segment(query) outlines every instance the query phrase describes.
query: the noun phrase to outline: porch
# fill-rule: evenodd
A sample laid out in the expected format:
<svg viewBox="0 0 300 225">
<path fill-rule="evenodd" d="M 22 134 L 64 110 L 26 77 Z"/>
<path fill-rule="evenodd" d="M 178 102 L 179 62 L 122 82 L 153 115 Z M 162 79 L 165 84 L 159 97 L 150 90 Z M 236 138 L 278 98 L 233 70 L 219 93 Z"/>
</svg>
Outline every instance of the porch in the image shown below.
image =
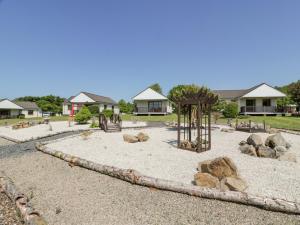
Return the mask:
<svg viewBox="0 0 300 225">
<path fill-rule="evenodd" d="M 133 114 L 138 115 L 149 115 L 147 114 L 156 115 L 166 115 L 168 113 L 167 108 L 168 107 L 135 107 Z"/>
<path fill-rule="evenodd" d="M 276 106 L 242 106 L 240 109 L 240 114 L 247 115 L 272 115 L 281 114 L 285 113 L 283 109 Z"/>
</svg>

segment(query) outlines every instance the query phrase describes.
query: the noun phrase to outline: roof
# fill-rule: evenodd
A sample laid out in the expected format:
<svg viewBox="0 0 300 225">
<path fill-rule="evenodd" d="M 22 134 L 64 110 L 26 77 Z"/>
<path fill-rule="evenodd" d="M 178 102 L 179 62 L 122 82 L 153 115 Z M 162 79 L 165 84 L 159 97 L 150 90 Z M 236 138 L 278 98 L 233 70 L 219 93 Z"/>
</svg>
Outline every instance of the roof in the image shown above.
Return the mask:
<svg viewBox="0 0 300 225">
<path fill-rule="evenodd" d="M 86 92 L 81 92 L 86 95 L 90 98 L 96 102 L 103 103 L 109 103 L 115 105 L 117 104 L 114 100 L 109 97 L 103 96 L 98 95 Z"/>
<path fill-rule="evenodd" d="M 152 88 L 149 87 L 139 93 L 131 99 L 136 100 L 167 100 L 169 99 L 165 96 L 159 93 L 152 89 Z"/>
<path fill-rule="evenodd" d="M 104 103 L 113 105 L 117 105 L 117 101 L 116 103 L 112 98 L 104 96 L 102 96 L 94 94 L 87 92 L 80 92 L 79 94 L 75 96 L 72 96 L 66 101 L 70 102 L 82 94 L 86 96 L 87 96 L 90 101 L 88 102 L 100 103 Z M 85 101 L 81 102 L 79 103 L 82 103 L 87 102 Z"/>
<path fill-rule="evenodd" d="M 4 99 L 0 100 L 0 109 L 15 109 L 20 110 L 24 109 L 22 107 L 7 99 Z"/>
<path fill-rule="evenodd" d="M 64 104 L 66 104 L 70 103 L 70 101 L 76 96 L 72 96 L 68 98 L 65 98 L 64 100 Z"/>
<path fill-rule="evenodd" d="M 13 102 L 24 109 L 37 110 L 39 110 L 40 109 L 35 102 L 23 101 L 13 101 Z"/>
<path fill-rule="evenodd" d="M 248 89 L 232 90 L 214 90 L 213 93 L 217 94 L 222 99 L 228 99 L 233 100 L 238 98 L 247 97 L 285 97 L 286 95 L 269 85 L 265 83 L 261 83 L 261 84 L 255 86 Z"/>
</svg>

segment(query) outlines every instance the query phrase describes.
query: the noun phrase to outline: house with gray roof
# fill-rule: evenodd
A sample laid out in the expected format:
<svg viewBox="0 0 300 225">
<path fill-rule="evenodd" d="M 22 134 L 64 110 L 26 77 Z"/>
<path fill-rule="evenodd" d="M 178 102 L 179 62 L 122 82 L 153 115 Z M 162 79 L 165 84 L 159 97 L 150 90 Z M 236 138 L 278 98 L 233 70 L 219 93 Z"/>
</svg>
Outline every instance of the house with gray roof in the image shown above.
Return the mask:
<svg viewBox="0 0 300 225">
<path fill-rule="evenodd" d="M 42 111 L 37 105 L 35 102 L 21 101 L 14 101 L 14 103 L 21 107 L 22 107 L 21 114 L 22 114 L 26 117 L 24 118 L 41 117 L 42 117 Z"/>
<path fill-rule="evenodd" d="M 283 109 L 277 107 L 277 100 L 286 97 L 286 95 L 273 87 L 265 83 L 260 84 L 248 89 L 234 90 L 214 90 L 213 92 L 219 96 L 219 99 L 223 100 L 227 102 L 236 102 L 238 105 L 239 113 L 243 115 L 273 115 L 280 114 L 284 113 Z"/>
<path fill-rule="evenodd" d="M 99 112 L 101 112 L 106 109 L 112 110 L 115 114 L 119 114 L 119 108 L 117 102 L 112 99 L 113 98 L 98 95 L 87 92 L 81 92 L 75 96 L 72 96 L 64 101 L 63 106 L 63 115 L 75 115 L 80 109 L 83 105 L 97 105 L 99 108 Z"/>
</svg>

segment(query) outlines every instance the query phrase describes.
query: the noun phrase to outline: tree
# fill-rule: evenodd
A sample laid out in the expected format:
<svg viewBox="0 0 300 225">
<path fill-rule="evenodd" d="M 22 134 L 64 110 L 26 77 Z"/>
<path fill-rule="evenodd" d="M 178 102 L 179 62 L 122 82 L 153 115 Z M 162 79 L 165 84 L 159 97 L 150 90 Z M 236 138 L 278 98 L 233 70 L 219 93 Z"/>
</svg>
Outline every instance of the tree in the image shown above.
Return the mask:
<svg viewBox="0 0 300 225">
<path fill-rule="evenodd" d="M 153 84 L 150 86 L 150 88 L 159 93 L 162 94 L 162 90 L 161 86 L 157 83 Z"/>
<path fill-rule="evenodd" d="M 202 89 L 210 90 L 202 86 L 203 87 L 193 84 L 189 84 L 191 85 L 179 85 L 175 86 L 169 91 L 168 98 L 172 101 L 178 97 L 182 96 L 184 91 L 193 92 L 191 93 L 196 93 Z M 173 105 L 174 110 L 177 111 L 177 109 L 175 105 Z"/>
<path fill-rule="evenodd" d="M 86 124 L 88 121 L 89 120 L 91 119 L 92 115 L 88 108 L 89 107 L 83 106 L 80 110 L 75 116 L 75 121 L 79 123 L 80 124 Z"/>
<path fill-rule="evenodd" d="M 300 104 L 300 80 L 296 81 L 298 82 L 294 82 L 289 85 L 288 92 L 292 100 L 296 103 L 299 108 Z"/>
<path fill-rule="evenodd" d="M 132 113 L 134 106 L 132 103 L 128 102 L 127 102 L 123 99 L 121 99 L 118 103 L 120 110 L 121 113 L 128 113 L 128 114 Z"/>
<path fill-rule="evenodd" d="M 233 102 L 229 102 L 231 103 L 226 104 L 224 111 L 223 109 L 223 114 L 225 118 L 236 118 L 238 114 L 238 107 L 237 103 Z"/>
</svg>

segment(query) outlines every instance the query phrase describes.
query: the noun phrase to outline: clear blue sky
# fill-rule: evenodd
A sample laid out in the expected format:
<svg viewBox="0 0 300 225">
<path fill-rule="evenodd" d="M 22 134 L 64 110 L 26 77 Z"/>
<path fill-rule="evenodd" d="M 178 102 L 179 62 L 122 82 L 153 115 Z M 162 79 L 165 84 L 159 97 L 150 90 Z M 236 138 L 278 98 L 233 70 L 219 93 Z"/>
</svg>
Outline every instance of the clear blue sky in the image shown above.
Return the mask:
<svg viewBox="0 0 300 225">
<path fill-rule="evenodd" d="M 300 78 L 300 0 L 253 0 L 249 1 L 237 0 L 204 1 L 200 0 L 55 0 L 0 0 L 0 98 L 11 98 L 27 95 L 41 95 L 52 94 L 68 97 L 81 91 L 110 96 L 117 100 L 123 98 L 128 100 L 137 93 L 152 83 L 159 82 L 165 93 L 175 84 L 194 83 L 207 86 L 212 89 L 226 89 L 247 88 L 262 82 L 266 82 L 272 85 L 283 85 Z"/>
</svg>

